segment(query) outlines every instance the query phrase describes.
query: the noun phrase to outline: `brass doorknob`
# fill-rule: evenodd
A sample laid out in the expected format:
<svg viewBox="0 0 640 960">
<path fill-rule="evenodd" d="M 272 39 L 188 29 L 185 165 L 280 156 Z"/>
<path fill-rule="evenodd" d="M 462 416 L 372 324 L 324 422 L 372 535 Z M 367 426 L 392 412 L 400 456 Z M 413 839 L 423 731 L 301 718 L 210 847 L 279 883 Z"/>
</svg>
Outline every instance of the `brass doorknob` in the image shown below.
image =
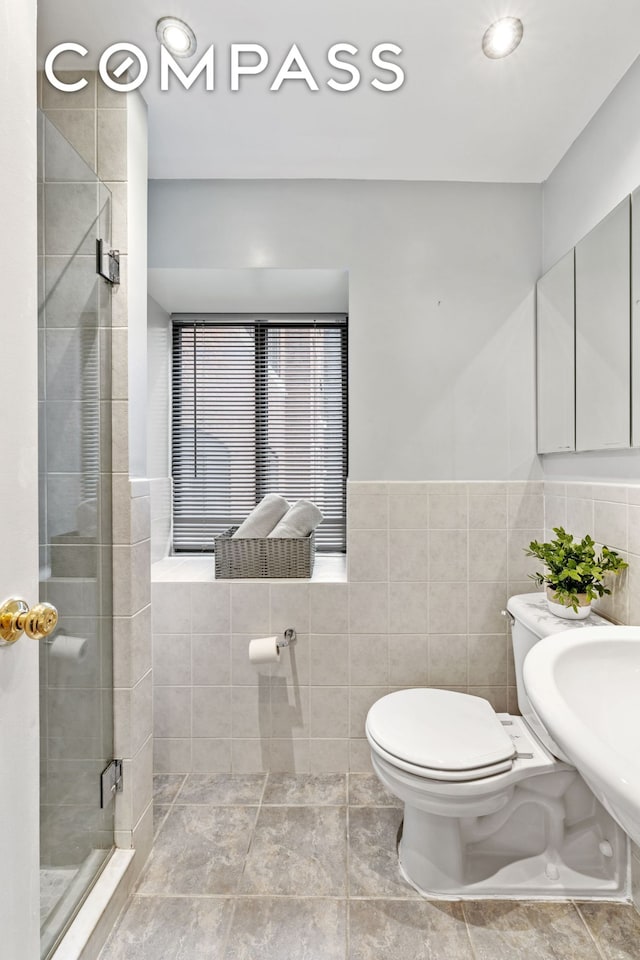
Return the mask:
<svg viewBox="0 0 640 960">
<path fill-rule="evenodd" d="M 0 638 L 9 644 L 13 643 L 19 638 L 23 631 L 31 638 L 39 640 L 51 634 L 57 625 L 58 619 L 58 612 L 54 606 L 45 602 L 40 602 L 30 609 L 27 603 L 23 600 L 12 598 L 0 606 Z"/>
</svg>

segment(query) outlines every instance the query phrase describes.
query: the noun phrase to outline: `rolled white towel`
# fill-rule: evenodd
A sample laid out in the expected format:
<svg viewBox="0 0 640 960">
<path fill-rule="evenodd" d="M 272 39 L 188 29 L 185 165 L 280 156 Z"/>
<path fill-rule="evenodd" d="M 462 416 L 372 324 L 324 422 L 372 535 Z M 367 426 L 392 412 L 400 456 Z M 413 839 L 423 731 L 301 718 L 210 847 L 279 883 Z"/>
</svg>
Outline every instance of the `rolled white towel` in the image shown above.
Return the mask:
<svg viewBox="0 0 640 960">
<path fill-rule="evenodd" d="M 301 499 L 294 504 L 275 527 L 268 535 L 269 538 L 296 538 L 308 536 L 318 525 L 323 520 L 323 515 L 316 505 L 305 499 Z"/>
<path fill-rule="evenodd" d="M 234 538 L 265 538 L 276 526 L 289 510 L 290 504 L 286 499 L 276 494 L 267 494 L 248 516 L 233 535 Z"/>
</svg>

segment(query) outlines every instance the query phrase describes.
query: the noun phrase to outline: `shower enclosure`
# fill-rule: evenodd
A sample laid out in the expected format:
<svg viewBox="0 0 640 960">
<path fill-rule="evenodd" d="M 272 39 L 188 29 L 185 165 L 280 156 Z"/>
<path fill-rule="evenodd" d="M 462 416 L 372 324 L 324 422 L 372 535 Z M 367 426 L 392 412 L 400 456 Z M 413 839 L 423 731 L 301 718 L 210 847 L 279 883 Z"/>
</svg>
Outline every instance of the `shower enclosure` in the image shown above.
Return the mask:
<svg viewBox="0 0 640 960">
<path fill-rule="evenodd" d="M 41 823 L 41 954 L 44 959 L 54 950 L 114 847 L 114 802 L 110 789 L 104 789 L 101 775 L 113 757 L 111 446 L 111 285 L 96 274 L 96 242 L 100 237 L 108 247 L 111 229 L 111 193 L 46 116 L 39 113 L 39 381 L 40 597 L 58 607 L 59 623 L 55 633 L 40 647 Z"/>
</svg>

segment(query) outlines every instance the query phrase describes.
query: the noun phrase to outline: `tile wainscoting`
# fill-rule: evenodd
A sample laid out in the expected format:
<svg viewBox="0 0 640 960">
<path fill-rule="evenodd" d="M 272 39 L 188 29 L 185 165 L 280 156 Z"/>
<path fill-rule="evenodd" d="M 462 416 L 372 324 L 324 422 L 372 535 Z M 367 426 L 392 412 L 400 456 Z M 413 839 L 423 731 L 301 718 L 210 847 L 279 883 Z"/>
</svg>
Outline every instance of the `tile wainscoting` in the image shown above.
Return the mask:
<svg viewBox="0 0 640 960">
<path fill-rule="evenodd" d="M 527 577 L 533 568 L 522 549 L 544 532 L 543 482 L 353 482 L 348 485 L 348 582 L 306 581 L 213 581 L 213 557 L 209 580 L 187 581 L 189 564 L 177 564 L 152 586 L 155 769 L 157 773 L 261 772 L 365 772 L 370 769 L 364 722 L 369 707 L 380 696 L 397 688 L 433 685 L 486 696 L 499 711 L 517 709 L 507 624 L 501 614 L 509 595 L 536 589 Z M 276 666 L 256 668 L 249 663 L 247 648 L 251 638 L 280 633 L 291 625 L 298 631 L 298 643 Z"/>
<path fill-rule="evenodd" d="M 624 555 L 630 567 L 618 577 L 611 580 L 612 594 L 597 602 L 595 606 L 599 613 L 611 620 L 623 624 L 640 623 L 640 484 L 621 484 L 544 482 L 545 511 L 545 537 L 553 537 L 553 528 L 562 525 L 577 538 L 589 533 L 600 546 L 604 544 Z"/>
</svg>

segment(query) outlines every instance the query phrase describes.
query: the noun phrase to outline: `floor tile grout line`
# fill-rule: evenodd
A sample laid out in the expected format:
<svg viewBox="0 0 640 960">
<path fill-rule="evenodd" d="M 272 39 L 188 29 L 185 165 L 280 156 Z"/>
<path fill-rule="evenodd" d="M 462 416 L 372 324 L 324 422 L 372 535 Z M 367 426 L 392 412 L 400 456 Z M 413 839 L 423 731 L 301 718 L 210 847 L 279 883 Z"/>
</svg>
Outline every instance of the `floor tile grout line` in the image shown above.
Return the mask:
<svg viewBox="0 0 640 960">
<path fill-rule="evenodd" d="M 311 806 L 321 808 L 340 808 L 349 806 L 355 809 L 402 809 L 400 805 L 389 803 L 370 803 L 348 804 L 342 801 L 338 802 L 326 803 L 315 800 L 307 802 L 275 803 L 261 803 L 256 799 L 243 801 L 212 801 L 202 802 L 190 801 L 181 803 L 176 801 L 175 806 L 182 807 L 188 806 L 224 808 L 233 807 L 264 807 L 268 809 L 289 808 L 303 808 Z M 159 806 L 174 806 L 174 804 L 159 804 Z"/>
<path fill-rule="evenodd" d="M 262 805 L 264 802 L 264 796 L 267 791 L 267 784 L 269 781 L 269 772 L 267 769 L 264 776 L 264 781 L 262 785 L 262 789 L 260 792 L 260 798 L 258 801 L 258 811 L 262 810 Z"/>
<path fill-rule="evenodd" d="M 176 807 L 186 808 L 186 807 L 223 809 L 232 808 L 242 808 L 246 807 L 257 808 L 261 807 L 259 801 L 254 799 L 255 800 L 247 800 L 243 802 L 195 802 L 175 803 Z"/>
<path fill-rule="evenodd" d="M 350 788 L 351 784 L 350 779 L 350 772 L 346 772 L 346 781 L 345 836 L 345 960 L 349 960 L 351 955 L 350 932 L 350 896 L 351 894 L 350 885 Z"/>
<path fill-rule="evenodd" d="M 310 900 L 343 901 L 348 899 L 352 901 L 375 901 L 383 902 L 387 901 L 413 903 L 426 902 L 440 903 L 444 901 L 414 896 L 394 896 L 386 894 L 375 895 L 369 894 L 365 895 L 327 894 L 281 894 L 270 892 L 249 893 L 247 892 L 211 893 L 143 892 L 137 892 L 130 896 L 145 899 L 184 899 L 219 900 L 245 899 L 252 900 L 266 899 L 277 900 Z"/>
<path fill-rule="evenodd" d="M 178 787 L 173 799 L 167 806 L 166 812 L 161 822 L 153 833 L 152 844 L 152 850 L 156 839 L 159 835 L 167 820 L 171 812 L 174 807 L 187 779 L 188 774 L 182 774 L 182 781 Z M 155 801 L 152 795 L 152 802 L 153 806 L 156 806 Z M 164 806 L 164 804 L 157 804 L 157 806 Z"/>
<path fill-rule="evenodd" d="M 255 816 L 248 845 L 244 857 L 242 868 L 238 880 L 238 884 L 240 884 L 245 872 L 248 859 L 254 842 L 257 824 L 261 808 L 259 805 L 254 807 L 255 811 Z"/>
<path fill-rule="evenodd" d="M 238 895 L 246 869 L 247 864 L 254 841 L 257 826 L 260 814 L 269 776 L 268 770 L 264 775 L 264 781 L 262 787 L 261 795 L 256 809 L 256 813 L 247 848 L 244 857 L 243 865 L 238 878 L 236 890 Z M 235 915 L 235 906 L 234 913 Z"/>
<path fill-rule="evenodd" d="M 411 895 L 401 896 L 386 894 L 353 894 L 348 897 L 344 894 L 303 894 L 299 893 L 281 894 L 268 892 L 250 893 L 200 893 L 154 892 L 150 893 L 136 892 L 131 897 L 146 899 L 207 899 L 216 900 L 249 899 L 306 900 L 316 900 L 339 901 L 347 899 L 354 901 L 387 901 L 413 903 L 432 903 L 436 905 L 444 903 L 460 903 L 464 908 L 464 903 L 497 903 L 515 906 L 519 904 L 538 905 L 545 907 L 550 905 L 561 906 L 576 905 L 570 900 L 547 900 L 510 898 L 506 899 L 483 898 L 479 900 L 459 900 Z M 625 909 L 632 909 L 632 905 L 625 902 L 611 901 L 591 901 Z"/>
<path fill-rule="evenodd" d="M 350 808 L 348 803 L 345 808 L 345 895 L 348 900 L 351 892 L 350 887 Z"/>
<path fill-rule="evenodd" d="M 264 802 L 264 798 L 270 773 L 267 771 L 264 775 L 264 779 L 260 796 L 258 803 L 259 810 L 261 808 Z"/>
<path fill-rule="evenodd" d="M 186 773 L 182 775 L 182 781 L 178 787 L 170 806 L 173 806 L 176 802 L 186 782 L 189 775 L 190 774 Z"/>
<path fill-rule="evenodd" d="M 170 804 L 162 821 L 153 832 L 151 848 L 147 858 L 141 869 L 138 877 L 124 905 L 129 903 L 132 897 L 137 895 L 144 878 L 147 872 L 153 853 L 156 842 L 170 815 L 176 804 L 176 801 L 189 775 L 186 773 L 181 775 L 182 780 Z M 152 794 L 152 807 L 156 805 Z M 163 806 L 161 803 L 157 806 Z"/>
<path fill-rule="evenodd" d="M 152 842 L 152 846 L 158 836 L 164 825 L 172 809 L 172 805 L 168 805 L 165 813 L 161 821 L 154 830 L 153 835 Z"/>
<path fill-rule="evenodd" d="M 226 933 L 222 943 L 221 957 L 227 956 L 226 955 L 230 940 L 235 917 L 236 909 L 238 900 L 237 895 L 229 898 L 231 905 L 229 920 L 228 920 Z"/>
<path fill-rule="evenodd" d="M 478 960 L 478 956 L 474 947 L 473 940 L 471 935 L 470 926 L 465 905 L 465 901 L 460 900 L 462 916 L 469 945 L 471 956 L 474 960 Z"/>
<path fill-rule="evenodd" d="M 350 913 L 351 903 L 347 892 L 347 896 L 345 899 L 345 960 L 349 960 L 351 953 L 350 933 L 351 929 L 351 917 Z"/>
<path fill-rule="evenodd" d="M 594 944 L 596 950 L 598 955 L 603 960 L 608 960 L 600 947 L 598 940 L 593 933 L 588 923 L 581 910 L 579 902 L 572 900 L 571 903 L 578 915 L 579 919 L 586 930 L 588 936 Z"/>
</svg>

